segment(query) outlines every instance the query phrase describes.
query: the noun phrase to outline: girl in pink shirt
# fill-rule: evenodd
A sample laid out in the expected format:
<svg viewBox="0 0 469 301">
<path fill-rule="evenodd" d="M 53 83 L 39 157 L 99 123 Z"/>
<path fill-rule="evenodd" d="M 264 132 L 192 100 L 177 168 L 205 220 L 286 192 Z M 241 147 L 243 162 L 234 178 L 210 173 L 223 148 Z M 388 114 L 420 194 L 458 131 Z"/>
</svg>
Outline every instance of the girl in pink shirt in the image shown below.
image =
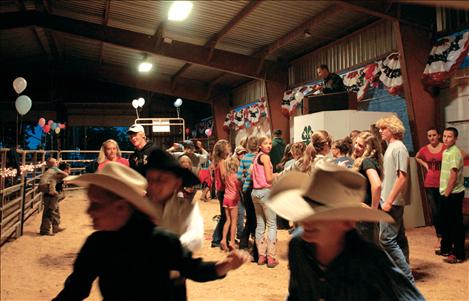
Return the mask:
<svg viewBox="0 0 469 301">
<path fill-rule="evenodd" d="M 251 165 L 253 185 L 252 197 L 255 209 L 257 224 L 255 236 L 259 256 L 258 263 L 260 265 L 267 264 L 268 268 L 273 268 L 279 264 L 276 258 L 277 226 L 276 215 L 266 204 L 274 178 L 273 169 L 269 154 L 272 148 L 272 140 L 268 137 L 262 136 L 258 138 L 259 152 Z"/>
<path fill-rule="evenodd" d="M 115 140 L 111 139 L 109 139 L 104 142 L 103 141 L 98 157 L 98 161 L 97 159 L 98 166 L 97 170 L 101 170 L 107 163 L 112 162 L 116 162 L 122 164 L 129 167 L 129 163 L 128 159 L 124 158 L 121 156 L 121 152 L 118 144 Z"/>
<path fill-rule="evenodd" d="M 226 244 L 228 232 L 230 231 L 229 250 L 233 250 L 235 247 L 235 238 L 237 231 L 238 205 L 240 198 L 240 183 L 237 177 L 237 173 L 239 165 L 238 159 L 234 157 L 226 159 L 225 164 L 226 171 L 224 179 L 225 181 L 225 192 L 223 202 L 224 212 L 225 210 L 226 221 L 223 228 L 223 232 L 222 241 L 220 242 L 220 246 L 222 250 L 227 250 L 227 246 Z"/>
</svg>

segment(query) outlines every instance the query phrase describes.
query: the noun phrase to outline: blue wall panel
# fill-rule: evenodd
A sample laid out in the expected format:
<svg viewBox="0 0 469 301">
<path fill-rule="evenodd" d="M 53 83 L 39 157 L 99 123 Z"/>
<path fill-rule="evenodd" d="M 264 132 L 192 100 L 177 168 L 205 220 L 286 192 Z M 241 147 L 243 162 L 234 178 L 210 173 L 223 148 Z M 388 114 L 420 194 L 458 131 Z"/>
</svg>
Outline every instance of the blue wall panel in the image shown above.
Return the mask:
<svg viewBox="0 0 469 301">
<path fill-rule="evenodd" d="M 409 121 L 407 107 L 405 99 L 399 96 L 389 94 L 386 89 L 378 88 L 370 88 L 366 95 L 365 99 L 369 99 L 369 100 L 358 104 L 358 110 L 370 111 L 383 112 L 394 112 L 399 118 L 403 123 L 406 131 L 405 132 L 403 141 L 409 152 L 409 153 L 413 153 L 414 151 L 413 147 Z"/>
</svg>

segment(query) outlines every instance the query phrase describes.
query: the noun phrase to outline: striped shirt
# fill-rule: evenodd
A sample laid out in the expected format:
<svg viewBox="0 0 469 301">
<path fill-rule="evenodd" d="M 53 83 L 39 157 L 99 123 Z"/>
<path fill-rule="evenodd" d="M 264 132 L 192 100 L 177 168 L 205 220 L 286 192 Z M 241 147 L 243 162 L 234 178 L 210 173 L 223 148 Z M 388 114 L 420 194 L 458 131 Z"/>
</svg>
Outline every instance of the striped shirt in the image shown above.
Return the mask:
<svg viewBox="0 0 469 301">
<path fill-rule="evenodd" d="M 256 155 L 256 153 L 246 153 L 240 161 L 240 165 L 238 169 L 237 176 L 239 181 L 243 184 L 242 187 L 242 191 L 245 192 L 250 188 L 252 188 L 252 180 L 251 175 L 250 168 Z"/>
</svg>

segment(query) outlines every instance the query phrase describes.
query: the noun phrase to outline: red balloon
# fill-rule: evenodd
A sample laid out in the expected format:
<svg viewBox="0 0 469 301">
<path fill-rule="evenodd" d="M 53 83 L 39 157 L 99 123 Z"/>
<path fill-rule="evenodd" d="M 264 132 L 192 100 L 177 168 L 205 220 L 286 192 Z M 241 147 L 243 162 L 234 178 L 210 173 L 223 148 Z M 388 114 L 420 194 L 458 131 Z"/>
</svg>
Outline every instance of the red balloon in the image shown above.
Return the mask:
<svg viewBox="0 0 469 301">
<path fill-rule="evenodd" d="M 189 134 L 190 132 L 190 128 L 186 128 L 185 131 L 186 134 Z"/>
<path fill-rule="evenodd" d="M 53 125 L 51 124 L 55 121 L 51 120 L 48 120 L 47 125 L 50 125 L 48 126 Z"/>
<path fill-rule="evenodd" d="M 61 123 L 59 123 L 59 128 L 61 129 L 65 129 L 66 127 L 66 125 Z"/>
<path fill-rule="evenodd" d="M 46 124 L 47 125 L 44 125 L 42 129 L 43 129 L 44 133 L 46 133 L 46 134 L 50 132 L 51 128 L 50 125 Z"/>
</svg>

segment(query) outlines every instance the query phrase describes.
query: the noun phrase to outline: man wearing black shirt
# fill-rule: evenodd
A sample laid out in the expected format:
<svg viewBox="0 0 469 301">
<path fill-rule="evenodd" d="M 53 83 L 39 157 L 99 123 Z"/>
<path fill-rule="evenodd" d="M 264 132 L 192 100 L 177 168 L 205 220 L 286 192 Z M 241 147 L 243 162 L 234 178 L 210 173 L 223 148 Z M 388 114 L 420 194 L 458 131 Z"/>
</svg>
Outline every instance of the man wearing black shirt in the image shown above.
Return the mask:
<svg viewBox="0 0 469 301">
<path fill-rule="evenodd" d="M 132 169 L 137 170 L 140 174 L 144 175 L 143 167 L 147 162 L 147 158 L 149 155 L 156 147 L 152 142 L 147 141 L 144 129 L 142 125 L 134 124 L 130 126 L 127 132 L 130 141 L 135 148 L 135 152 L 130 155 L 129 160 L 129 165 Z"/>
<path fill-rule="evenodd" d="M 317 71 L 318 77 L 324 80 L 322 91 L 325 94 L 339 92 L 345 92 L 346 90 L 341 77 L 335 73 L 331 73 L 327 65 L 322 64 L 318 68 L 317 66 Z"/>
</svg>

